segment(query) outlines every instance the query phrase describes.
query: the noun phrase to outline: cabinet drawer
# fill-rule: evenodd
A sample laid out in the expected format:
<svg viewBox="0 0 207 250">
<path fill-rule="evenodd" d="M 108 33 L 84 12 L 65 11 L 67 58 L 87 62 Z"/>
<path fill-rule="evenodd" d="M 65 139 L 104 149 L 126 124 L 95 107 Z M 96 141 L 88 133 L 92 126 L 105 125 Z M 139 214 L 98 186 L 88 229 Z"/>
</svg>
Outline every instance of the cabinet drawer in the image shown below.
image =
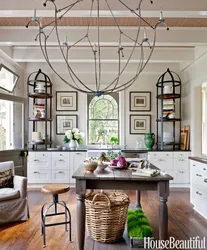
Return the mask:
<svg viewBox="0 0 207 250">
<path fill-rule="evenodd" d="M 173 159 L 156 158 L 150 158 L 152 159 L 149 159 L 150 164 L 151 163 L 155 166 L 164 171 L 168 169 L 174 170 L 173 169 Z"/>
<path fill-rule="evenodd" d="M 42 151 L 44 152 L 36 152 L 36 158 L 38 159 L 47 160 L 45 159 L 50 160 L 51 158 L 51 152 L 46 152 Z"/>
<path fill-rule="evenodd" d="M 192 173 L 199 172 L 201 172 L 203 174 L 207 174 L 207 164 L 202 163 L 195 161 L 191 160 L 190 163 Z"/>
<path fill-rule="evenodd" d="M 51 170 L 41 170 L 37 169 L 31 170 L 31 168 L 28 172 L 28 183 L 51 183 Z"/>
<path fill-rule="evenodd" d="M 174 183 L 179 183 L 186 184 L 190 183 L 189 171 L 184 169 L 179 169 L 181 170 L 175 170 L 174 173 Z"/>
<path fill-rule="evenodd" d="M 148 157 L 158 158 L 162 157 L 160 158 L 170 157 L 168 158 L 173 158 L 173 152 L 169 152 L 165 151 L 167 152 L 150 152 L 148 153 Z"/>
<path fill-rule="evenodd" d="M 33 168 L 37 169 L 51 169 L 51 161 L 46 159 L 44 160 L 40 159 L 42 160 L 36 159 L 32 159 L 34 160 L 30 160 L 28 163 L 28 172 L 30 168 L 35 169 Z"/>
<path fill-rule="evenodd" d="M 174 158 L 179 158 L 188 159 L 189 155 L 190 157 L 190 152 L 174 152 L 173 155 L 174 153 Z"/>
<path fill-rule="evenodd" d="M 207 192 L 207 175 L 205 175 L 198 171 L 198 172 L 193 173 L 192 176 L 192 186 L 196 188 L 199 188 L 205 192 Z"/>
<path fill-rule="evenodd" d="M 188 159 L 180 158 L 175 158 L 174 161 L 174 167 L 175 171 L 177 169 L 182 169 L 189 170 L 189 163 Z"/>
<path fill-rule="evenodd" d="M 69 171 L 67 170 L 52 170 L 52 182 L 55 183 L 69 183 Z"/>
<path fill-rule="evenodd" d="M 52 169 L 62 169 L 69 170 L 69 159 L 61 158 L 54 158 L 56 159 L 52 159 Z"/>
<path fill-rule="evenodd" d="M 29 150 L 27 158 L 28 161 L 33 161 L 36 157 L 36 153 L 34 152 L 30 152 Z"/>
<path fill-rule="evenodd" d="M 52 159 L 57 158 L 63 158 L 69 160 L 69 152 L 52 152 Z"/>
<path fill-rule="evenodd" d="M 207 218 L 207 194 L 202 191 L 202 190 L 195 188 L 193 188 L 192 193 L 193 200 L 194 204 L 196 210 L 200 213 L 206 218 Z"/>
</svg>

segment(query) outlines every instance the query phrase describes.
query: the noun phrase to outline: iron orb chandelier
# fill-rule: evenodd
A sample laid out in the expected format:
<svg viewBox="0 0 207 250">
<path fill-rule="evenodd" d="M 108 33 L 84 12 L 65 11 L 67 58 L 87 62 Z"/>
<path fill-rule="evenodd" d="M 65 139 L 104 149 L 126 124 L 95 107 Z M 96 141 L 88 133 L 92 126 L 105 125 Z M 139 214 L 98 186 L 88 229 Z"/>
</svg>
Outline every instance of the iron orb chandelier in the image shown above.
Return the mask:
<svg viewBox="0 0 207 250">
<path fill-rule="evenodd" d="M 52 21 L 43 25 L 42 17 L 37 17 L 35 9 L 34 11 L 34 15 L 26 26 L 28 28 L 31 22 L 35 22 L 38 27 L 38 32 L 35 40 L 38 40 L 43 55 L 47 63 L 53 72 L 64 82 L 69 86 L 74 89 L 81 92 L 98 96 L 105 94 L 122 91 L 130 87 L 137 79 L 148 63 L 154 51 L 156 40 L 156 31 L 158 26 L 163 24 L 169 29 L 165 22 L 162 12 L 160 12 L 160 16 L 154 26 L 149 23 L 146 19 L 142 17 L 142 4 L 144 0 L 140 0 L 135 8 L 131 9 L 127 4 L 128 0 L 117 0 L 128 12 L 136 18 L 137 23 L 134 37 L 129 36 L 120 25 L 114 10 L 110 7 L 110 2 L 115 0 L 91 0 L 90 11 L 87 21 L 86 29 L 83 34 L 78 40 L 70 44 L 67 39 L 71 35 L 66 36 L 63 42 L 60 38 L 59 23 L 74 7 L 84 3 L 84 0 L 77 0 L 69 5 L 59 9 L 54 0 L 46 0 L 43 5 L 45 8 L 48 4 L 52 4 L 54 8 L 54 17 Z M 101 33 L 101 24 L 100 1 L 104 2 L 118 31 L 116 46 L 113 46 L 117 53 L 117 71 L 113 80 L 106 85 L 103 81 L 102 61 L 103 51 L 103 46 L 100 39 Z M 87 43 L 87 47 L 91 51 L 94 65 L 93 77 L 91 78 L 92 86 L 86 84 L 84 81 L 73 68 L 70 61 L 71 60 L 70 55 L 71 51 L 81 45 L 83 41 Z M 55 33 L 61 57 L 63 60 L 67 68 L 67 79 L 58 73 L 50 59 L 48 48 L 50 47 L 48 44 L 53 33 Z M 139 55 L 137 62 L 132 78 L 127 81 L 123 79 L 123 75 L 131 61 L 134 54 L 134 57 L 137 50 Z M 127 58 L 124 53 L 127 47 L 122 40 L 126 39 L 131 42 L 131 50 Z M 95 31 L 96 29 L 96 40 L 92 39 L 91 34 L 92 26 L 91 24 L 94 17 L 96 21 Z M 148 38 L 147 31 L 152 30 L 153 37 L 152 41 Z M 141 31 L 141 25 L 144 25 L 144 35 Z M 151 5 L 154 1 L 148 0 Z"/>
</svg>

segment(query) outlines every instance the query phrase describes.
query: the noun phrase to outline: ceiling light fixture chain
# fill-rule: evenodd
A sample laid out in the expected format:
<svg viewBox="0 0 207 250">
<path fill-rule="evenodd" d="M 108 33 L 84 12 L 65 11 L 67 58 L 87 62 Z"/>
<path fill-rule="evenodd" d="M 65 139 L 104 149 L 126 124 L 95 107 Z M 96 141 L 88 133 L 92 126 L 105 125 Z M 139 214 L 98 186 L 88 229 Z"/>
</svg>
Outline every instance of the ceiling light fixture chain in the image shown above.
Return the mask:
<svg viewBox="0 0 207 250">
<path fill-rule="evenodd" d="M 46 0 L 43 5 L 46 7 L 48 3 L 52 3 L 54 7 L 54 19 L 46 24 L 43 17 L 38 18 L 36 10 L 34 10 L 34 15 L 26 26 L 28 28 L 31 22 L 35 22 L 39 28 L 35 41 L 39 40 L 41 50 L 46 61 L 53 72 L 64 82 L 74 89 L 84 93 L 92 93 L 98 96 L 114 92 L 118 92 L 130 87 L 137 79 L 148 63 L 154 50 L 156 41 L 156 32 L 158 25 L 164 24 L 169 29 L 163 17 L 162 11 L 160 12 L 160 16 L 157 22 L 154 26 L 149 23 L 149 21 L 142 17 L 142 11 L 141 9 L 143 0 L 140 0 L 137 7 L 133 9 L 127 5 L 126 0 L 116 0 L 125 8 L 133 15 L 137 23 L 137 29 L 132 36 L 128 30 L 124 31 L 120 24 L 120 18 L 114 13 L 116 13 L 111 7 L 108 0 L 96 0 L 98 4 L 94 4 L 95 0 L 91 0 L 89 15 L 86 19 L 87 23 L 86 28 L 86 33 L 80 37 L 76 42 L 69 42 L 68 37 L 72 40 L 73 35 L 72 32 L 65 36 L 65 41 L 61 42 L 59 25 L 63 18 L 66 18 L 72 9 L 84 0 L 77 0 L 67 6 L 58 9 L 55 0 Z M 78 75 L 72 63 L 72 52 L 80 47 L 83 47 L 83 44 L 91 50 L 94 63 L 94 78 L 91 78 L 92 86 L 85 83 Z M 105 50 L 106 44 L 102 40 L 104 36 L 101 34 L 103 17 L 101 13 L 100 1 L 106 5 L 110 14 L 110 18 L 105 18 L 117 28 L 118 37 L 115 43 L 113 42 L 107 54 Z M 55 34 L 61 56 L 65 63 L 68 73 L 68 77 L 61 76 L 53 66 L 49 56 L 49 43 L 53 36 Z M 115 73 L 115 78 L 106 83 L 105 79 L 103 76 L 105 63 L 103 57 L 111 56 L 110 50 L 114 47 L 116 47 L 118 54 L 117 59 L 117 73 Z M 132 58 L 136 58 L 137 64 L 133 70 L 132 78 L 126 81 L 125 79 L 124 73 L 129 66 L 132 65 Z M 151 32 L 152 42 L 148 36 L 149 29 Z M 113 36 L 112 39 L 116 38 L 116 32 L 108 36 Z M 144 26 L 143 33 L 141 31 L 141 26 Z M 91 28 L 94 24 L 94 19 L 96 23 L 95 27 Z M 152 5 L 153 1 L 148 0 Z M 94 35 L 95 31 L 98 34 Z"/>
</svg>

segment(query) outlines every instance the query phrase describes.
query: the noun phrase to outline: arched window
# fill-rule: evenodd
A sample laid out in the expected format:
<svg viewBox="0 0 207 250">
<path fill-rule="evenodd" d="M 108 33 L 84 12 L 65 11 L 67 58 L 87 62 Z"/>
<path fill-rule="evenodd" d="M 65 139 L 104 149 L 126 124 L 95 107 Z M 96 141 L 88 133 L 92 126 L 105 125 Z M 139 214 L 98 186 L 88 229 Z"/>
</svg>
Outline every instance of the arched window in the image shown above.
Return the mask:
<svg viewBox="0 0 207 250">
<path fill-rule="evenodd" d="M 105 144 L 109 143 L 109 139 L 113 136 L 119 138 L 119 117 L 118 98 L 118 94 L 113 94 L 113 96 L 111 95 L 103 95 L 99 97 L 95 96 L 96 97 L 88 96 L 88 116 L 89 120 L 88 125 L 88 134 L 89 144 L 96 144 L 101 143 Z"/>
</svg>

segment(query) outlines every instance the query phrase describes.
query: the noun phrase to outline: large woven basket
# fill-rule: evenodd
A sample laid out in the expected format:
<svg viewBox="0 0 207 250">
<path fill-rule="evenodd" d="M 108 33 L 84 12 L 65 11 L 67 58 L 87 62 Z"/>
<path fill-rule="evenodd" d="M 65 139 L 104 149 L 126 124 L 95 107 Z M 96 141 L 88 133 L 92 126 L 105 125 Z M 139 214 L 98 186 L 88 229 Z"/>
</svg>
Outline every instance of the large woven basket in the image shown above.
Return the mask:
<svg viewBox="0 0 207 250">
<path fill-rule="evenodd" d="M 86 221 L 88 233 L 91 238 L 96 241 L 100 242 L 104 242 L 106 243 L 118 241 L 123 235 L 124 230 L 127 217 L 128 206 L 130 202 L 128 197 L 125 193 L 117 192 L 101 192 L 99 193 L 89 193 L 86 197 L 85 203 L 86 205 Z"/>
</svg>

